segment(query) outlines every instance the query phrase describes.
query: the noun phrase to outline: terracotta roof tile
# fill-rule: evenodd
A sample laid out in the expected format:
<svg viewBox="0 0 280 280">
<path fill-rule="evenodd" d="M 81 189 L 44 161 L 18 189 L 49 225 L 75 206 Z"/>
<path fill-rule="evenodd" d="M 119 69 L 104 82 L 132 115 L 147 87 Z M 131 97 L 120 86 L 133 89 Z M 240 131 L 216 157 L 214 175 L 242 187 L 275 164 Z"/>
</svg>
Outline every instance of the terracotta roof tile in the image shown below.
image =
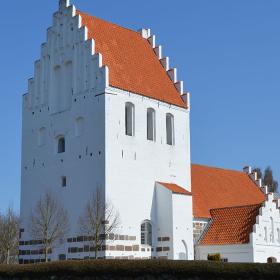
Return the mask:
<svg viewBox="0 0 280 280">
<path fill-rule="evenodd" d="M 168 183 L 159 182 L 159 184 L 160 184 L 168 189 L 174 193 L 178 194 L 191 195 L 192 195 L 192 193 L 177 185 L 176 184 Z"/>
<path fill-rule="evenodd" d="M 265 199 L 265 197 L 261 190 L 257 187 L 247 174 L 242 172 L 210 167 L 198 165 L 192 165 L 192 183 L 193 205 L 193 211 L 194 217 L 205 218 L 210 218 L 210 209 L 236 206 L 243 205 L 249 205 L 262 203 Z"/>
<path fill-rule="evenodd" d="M 216 245 L 239 244 L 244 244 L 249 243 L 250 234 L 253 230 L 253 227 L 256 222 L 256 218 L 259 213 L 259 209 L 263 204 L 258 204 L 256 205 L 250 205 L 233 207 L 217 209 L 210 210 L 212 219 L 209 227 L 199 243 L 201 245 Z"/>
<path fill-rule="evenodd" d="M 108 22 L 78 11 L 76 12 L 82 16 L 82 24 L 88 28 L 88 39 L 95 39 L 95 52 L 103 54 L 103 64 L 109 66 L 109 82 L 111 86 L 122 89 L 181 107 L 186 107 L 186 105 L 162 66 L 158 58 L 147 40 L 143 38 L 139 33 Z"/>
</svg>

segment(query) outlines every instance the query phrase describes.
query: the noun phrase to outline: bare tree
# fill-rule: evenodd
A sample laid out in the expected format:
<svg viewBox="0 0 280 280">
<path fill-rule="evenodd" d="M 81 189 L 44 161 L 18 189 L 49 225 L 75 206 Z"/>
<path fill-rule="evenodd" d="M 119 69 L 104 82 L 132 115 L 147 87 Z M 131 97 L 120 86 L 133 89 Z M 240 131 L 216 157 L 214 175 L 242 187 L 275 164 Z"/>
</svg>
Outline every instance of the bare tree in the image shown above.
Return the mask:
<svg viewBox="0 0 280 280">
<path fill-rule="evenodd" d="M 87 240 L 93 245 L 94 249 L 94 258 L 97 259 L 98 257 L 98 251 L 100 251 L 106 239 L 110 233 L 114 233 L 120 225 L 120 219 L 118 211 L 116 211 L 112 203 L 108 202 L 105 202 L 105 199 L 102 195 L 100 189 L 97 189 L 92 195 L 88 201 L 85 208 L 84 214 L 80 217 L 79 222 L 81 234 L 87 237 Z"/>
<path fill-rule="evenodd" d="M 16 261 L 18 255 L 19 233 L 19 218 L 17 214 L 16 215 L 12 209 L 10 207 L 5 215 L 0 215 L 0 255 L 1 253 L 0 261 L 3 263 L 9 264 Z"/>
<path fill-rule="evenodd" d="M 69 230 L 69 224 L 67 211 L 63 207 L 56 199 L 51 192 L 46 192 L 40 199 L 37 203 L 34 209 L 31 214 L 29 230 L 33 240 L 39 240 L 42 244 L 44 252 L 45 258 L 45 262 L 49 261 L 48 260 L 48 255 L 51 250 L 57 245 L 59 241 L 65 237 Z"/>
<path fill-rule="evenodd" d="M 268 186 L 270 192 L 276 192 L 278 188 L 278 183 L 275 179 L 274 181 L 273 172 L 271 168 L 272 167 L 267 167 L 265 170 L 263 179 L 264 183 L 264 184 Z"/>
<path fill-rule="evenodd" d="M 260 168 L 254 168 L 253 171 L 258 173 L 257 174 L 258 179 L 262 179 L 263 180 L 263 184 L 268 187 L 269 192 L 277 192 L 278 188 L 278 181 L 274 180 L 273 172 L 270 166 L 269 166 L 265 169 L 264 174 Z"/>
</svg>

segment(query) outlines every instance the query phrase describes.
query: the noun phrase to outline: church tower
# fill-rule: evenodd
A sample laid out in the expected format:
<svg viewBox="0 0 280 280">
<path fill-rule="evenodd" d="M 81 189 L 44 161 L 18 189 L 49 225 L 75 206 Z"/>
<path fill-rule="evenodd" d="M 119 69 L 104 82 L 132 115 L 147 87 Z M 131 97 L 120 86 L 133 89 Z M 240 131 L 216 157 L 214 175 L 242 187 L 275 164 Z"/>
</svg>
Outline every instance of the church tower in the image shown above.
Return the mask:
<svg viewBox="0 0 280 280">
<path fill-rule="evenodd" d="M 78 221 L 91 194 L 97 189 L 101 189 L 105 201 L 110 201 L 120 214 L 121 223 L 116 233 L 106 241 L 100 256 L 107 258 L 145 259 L 150 258 L 193 259 L 192 201 L 190 171 L 189 95 L 183 91 L 183 81 L 177 81 L 177 68 L 169 68 L 169 57 L 162 57 L 162 47 L 156 44 L 156 39 L 149 29 L 142 29 L 137 32 L 119 26 L 78 11 L 68 0 L 59 0 L 59 9 L 53 16 L 53 24 L 47 31 L 47 40 L 41 47 L 41 57 L 35 64 L 34 78 L 28 81 L 28 92 L 23 97 L 22 160 L 20 263 L 36 262 L 42 259 L 39 241 L 32 240 L 29 229 L 31 212 L 42 195 L 47 191 L 51 191 L 67 211 L 70 222 L 70 230 L 66 239 L 61 241 L 59 246 L 53 249 L 49 259 L 83 259 L 92 255 L 79 231 Z"/>
</svg>

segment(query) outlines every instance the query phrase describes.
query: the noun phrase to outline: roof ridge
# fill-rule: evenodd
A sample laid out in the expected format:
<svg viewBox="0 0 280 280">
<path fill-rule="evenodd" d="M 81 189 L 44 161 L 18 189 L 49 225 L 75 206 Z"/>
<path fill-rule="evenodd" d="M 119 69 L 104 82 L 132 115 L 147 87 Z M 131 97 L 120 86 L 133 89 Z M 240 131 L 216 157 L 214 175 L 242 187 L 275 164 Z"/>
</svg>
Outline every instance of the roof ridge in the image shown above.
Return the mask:
<svg viewBox="0 0 280 280">
<path fill-rule="evenodd" d="M 207 165 L 201 164 L 193 163 L 190 165 L 195 166 L 209 168 L 218 170 L 227 171 L 240 173 L 246 175 L 247 175 L 247 174 L 240 170 L 238 170 L 227 168 L 218 167 L 214 166 Z"/>
<path fill-rule="evenodd" d="M 259 206 L 260 208 L 263 204 L 264 203 L 260 203 L 256 204 L 252 204 L 244 205 L 231 206 L 219 208 L 214 208 L 210 209 L 210 215 L 212 211 L 216 211 L 228 209 L 239 208 L 243 208 L 254 207 Z"/>
<path fill-rule="evenodd" d="M 142 38 L 142 37 L 138 32 L 134 30 L 123 26 L 118 24 L 102 18 L 98 17 L 94 15 L 92 15 L 86 12 L 82 11 L 78 9 L 77 8 L 77 13 L 79 13 L 85 15 L 89 17 L 92 17 L 104 22 L 108 23 L 109 24 L 114 25 L 118 27 L 122 28 L 128 31 L 130 31 L 138 35 Z"/>
</svg>

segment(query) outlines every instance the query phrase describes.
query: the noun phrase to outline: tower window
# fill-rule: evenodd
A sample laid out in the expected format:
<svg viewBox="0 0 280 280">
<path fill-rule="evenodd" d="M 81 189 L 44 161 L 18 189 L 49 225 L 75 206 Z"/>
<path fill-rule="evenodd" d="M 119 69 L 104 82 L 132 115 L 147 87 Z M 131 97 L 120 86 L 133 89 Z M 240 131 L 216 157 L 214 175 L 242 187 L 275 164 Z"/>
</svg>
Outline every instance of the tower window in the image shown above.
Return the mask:
<svg viewBox="0 0 280 280">
<path fill-rule="evenodd" d="M 64 137 L 60 137 L 58 140 L 58 153 L 64 153 L 65 151 L 65 138 Z"/>
<path fill-rule="evenodd" d="M 141 225 L 141 244 L 143 245 L 147 245 L 152 246 L 152 225 L 150 221 L 149 220 L 145 220 Z"/>
<path fill-rule="evenodd" d="M 125 134 L 129 136 L 134 136 L 135 120 L 135 108 L 133 104 L 129 102 L 128 101 L 125 105 Z"/>
<path fill-rule="evenodd" d="M 168 113 L 167 115 L 166 113 L 166 141 L 168 145 L 173 145 L 175 144 L 174 131 L 174 118 L 172 114 Z"/>
<path fill-rule="evenodd" d="M 155 135 L 156 137 L 155 130 L 155 110 L 152 108 L 148 108 L 147 111 L 147 139 L 153 141 L 155 141 Z"/>
<path fill-rule="evenodd" d="M 62 187 L 66 187 L 67 185 L 67 179 L 64 175 L 62 178 L 61 176 L 61 185 Z"/>
</svg>

